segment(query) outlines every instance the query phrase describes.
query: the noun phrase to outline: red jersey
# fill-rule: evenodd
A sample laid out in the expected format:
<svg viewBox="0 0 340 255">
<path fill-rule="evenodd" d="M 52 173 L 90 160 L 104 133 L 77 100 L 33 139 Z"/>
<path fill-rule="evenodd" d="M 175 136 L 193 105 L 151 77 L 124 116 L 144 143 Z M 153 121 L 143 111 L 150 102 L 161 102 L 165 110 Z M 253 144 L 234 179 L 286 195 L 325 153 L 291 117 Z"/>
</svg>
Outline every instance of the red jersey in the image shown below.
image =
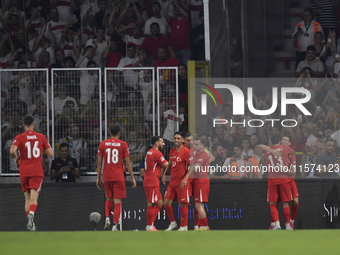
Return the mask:
<svg viewBox="0 0 340 255">
<path fill-rule="evenodd" d="M 284 145 L 275 145 L 277 146 L 272 146 L 271 149 L 281 152 L 282 156 L 278 157 L 277 157 L 272 154 L 268 152 L 265 152 L 264 154 L 266 158 L 268 169 L 268 185 L 276 185 L 290 182 L 289 176 L 287 174 L 291 166 L 296 164 L 295 157 L 292 157 L 293 153 L 292 149 L 288 146 Z M 282 169 L 281 166 L 285 166 Z"/>
<path fill-rule="evenodd" d="M 171 17 L 170 23 L 169 23 L 171 30 L 171 43 L 174 50 L 174 51 L 189 50 L 191 49 L 190 40 L 189 36 L 191 27 L 190 22 L 188 21 L 184 18 L 180 20 Z"/>
<path fill-rule="evenodd" d="M 169 161 L 171 161 L 171 176 L 169 184 L 169 186 L 174 187 L 178 187 L 183 179 L 187 173 L 187 169 L 189 164 L 190 164 L 190 150 L 188 149 L 184 146 L 183 145 L 181 150 L 177 152 L 176 147 L 170 150 L 169 157 Z"/>
<path fill-rule="evenodd" d="M 202 151 L 198 153 L 196 152 L 195 151 L 193 155 L 191 154 L 190 160 L 190 164 L 194 164 L 194 165 L 198 164 L 202 166 L 201 167 L 196 169 L 196 166 L 193 173 L 191 177 L 192 178 L 194 179 L 195 183 L 199 182 L 200 183 L 206 183 L 207 181 L 209 182 L 208 176 L 209 158 L 208 154 L 203 150 Z"/>
<path fill-rule="evenodd" d="M 123 56 L 122 53 L 118 52 L 114 52 L 110 51 L 107 58 L 106 67 L 117 67 L 119 63 Z"/>
<path fill-rule="evenodd" d="M 152 187 L 159 186 L 161 174 L 161 166 L 167 162 L 162 153 L 156 149 L 152 148 L 147 152 L 145 160 L 145 174 L 143 184 L 143 186 Z"/>
<path fill-rule="evenodd" d="M 158 59 L 158 57 L 157 52 L 159 47 L 162 46 L 167 48 L 171 46 L 170 40 L 167 36 L 163 35 L 160 35 L 158 39 L 155 39 L 151 36 L 150 36 L 146 38 L 145 39 L 140 47 L 140 50 L 146 50 L 148 55 L 154 57 L 154 59 Z"/>
<path fill-rule="evenodd" d="M 104 182 L 107 181 L 125 181 L 124 175 L 125 169 L 124 163 L 123 161 L 125 158 L 130 156 L 127 143 L 118 139 L 113 138 L 109 138 L 109 139 L 102 141 L 99 146 L 98 152 L 98 156 L 103 156 L 104 161 L 103 174 L 103 178 Z"/>
<path fill-rule="evenodd" d="M 18 147 L 20 155 L 20 161 L 19 172 L 21 177 L 29 177 L 33 176 L 44 177 L 44 174 L 42 164 L 42 156 L 45 149 L 51 148 L 48 143 L 47 139 L 43 134 L 33 131 L 28 131 L 16 136 L 12 144 Z"/>
</svg>

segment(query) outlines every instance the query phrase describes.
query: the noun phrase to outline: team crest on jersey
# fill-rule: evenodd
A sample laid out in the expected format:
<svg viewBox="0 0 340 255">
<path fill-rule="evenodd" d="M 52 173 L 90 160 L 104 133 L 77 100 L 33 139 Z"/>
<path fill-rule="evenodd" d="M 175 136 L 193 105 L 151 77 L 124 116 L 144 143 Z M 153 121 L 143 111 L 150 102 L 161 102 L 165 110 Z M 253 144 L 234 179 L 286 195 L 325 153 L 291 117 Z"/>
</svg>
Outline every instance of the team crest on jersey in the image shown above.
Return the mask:
<svg viewBox="0 0 340 255">
<path fill-rule="evenodd" d="M 181 158 L 179 157 L 177 157 L 176 160 L 177 162 L 181 162 Z"/>
<path fill-rule="evenodd" d="M 68 163 L 69 166 L 72 166 L 73 164 L 72 160 L 71 162 L 70 160 Z"/>
</svg>

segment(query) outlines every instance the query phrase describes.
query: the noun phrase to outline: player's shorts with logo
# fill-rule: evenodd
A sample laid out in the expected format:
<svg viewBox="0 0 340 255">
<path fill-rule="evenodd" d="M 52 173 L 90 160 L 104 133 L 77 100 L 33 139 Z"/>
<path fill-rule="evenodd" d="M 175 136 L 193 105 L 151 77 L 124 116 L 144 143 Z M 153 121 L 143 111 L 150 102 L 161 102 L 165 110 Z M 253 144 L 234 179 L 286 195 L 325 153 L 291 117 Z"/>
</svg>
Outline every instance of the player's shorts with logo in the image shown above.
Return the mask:
<svg viewBox="0 0 340 255">
<path fill-rule="evenodd" d="M 147 203 L 156 203 L 160 200 L 162 200 L 162 196 L 161 193 L 160 188 L 159 186 L 151 187 L 144 186 L 144 188 L 146 195 L 147 199 Z"/>
<path fill-rule="evenodd" d="M 179 203 L 188 203 L 189 201 L 189 193 L 188 188 L 187 186 L 183 188 L 178 187 L 174 187 L 168 186 L 168 187 L 165 194 L 164 198 L 167 199 L 173 200 L 174 201 L 177 197 Z"/>
<path fill-rule="evenodd" d="M 290 185 L 289 183 L 282 183 L 284 184 L 270 185 L 268 187 L 268 191 L 267 198 L 268 202 L 272 202 L 276 203 L 279 201 L 283 202 L 287 202 L 292 200 L 292 197 Z"/>
<path fill-rule="evenodd" d="M 126 192 L 125 181 L 104 181 L 104 189 L 106 196 L 112 198 L 117 199 L 126 198 Z"/>
<path fill-rule="evenodd" d="M 289 182 L 291 190 L 291 191 L 293 198 L 297 198 L 299 197 L 298 194 L 298 190 L 296 184 L 294 180 L 293 180 Z"/>
<path fill-rule="evenodd" d="M 43 181 L 43 177 L 39 176 L 32 176 L 28 177 L 20 177 L 22 189 L 23 192 L 27 192 L 30 193 L 31 189 L 33 189 L 37 190 L 38 193 L 40 193 Z"/>
<path fill-rule="evenodd" d="M 210 183 L 209 181 L 205 183 L 200 183 L 194 182 L 193 185 L 194 189 L 193 191 L 196 204 L 198 202 L 203 203 L 207 203 L 208 201 L 210 187 Z"/>
</svg>

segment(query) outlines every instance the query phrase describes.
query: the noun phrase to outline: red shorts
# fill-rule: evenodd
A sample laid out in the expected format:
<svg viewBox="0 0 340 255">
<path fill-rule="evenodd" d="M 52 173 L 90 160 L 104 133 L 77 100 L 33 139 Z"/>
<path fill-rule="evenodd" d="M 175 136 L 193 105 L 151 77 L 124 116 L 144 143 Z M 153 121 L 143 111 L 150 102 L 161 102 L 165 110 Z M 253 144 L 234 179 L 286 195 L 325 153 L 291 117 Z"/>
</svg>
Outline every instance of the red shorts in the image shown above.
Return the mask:
<svg viewBox="0 0 340 255">
<path fill-rule="evenodd" d="M 193 181 L 194 179 L 193 178 L 189 178 L 187 182 L 188 191 L 189 193 L 189 197 L 193 196 Z"/>
<path fill-rule="evenodd" d="M 174 201 L 177 197 L 178 199 L 178 203 L 188 203 L 189 201 L 189 194 L 188 187 L 180 188 L 179 186 L 177 187 L 172 187 L 168 186 L 168 187 L 165 194 L 164 198 L 167 199 Z"/>
<path fill-rule="evenodd" d="M 43 181 L 43 177 L 33 176 L 31 177 L 20 177 L 22 189 L 23 192 L 27 192 L 30 193 L 31 189 L 33 189 L 37 190 L 38 193 L 40 193 Z"/>
<path fill-rule="evenodd" d="M 293 180 L 289 183 L 290 185 L 290 187 L 293 198 L 297 198 L 299 197 L 298 194 L 298 190 L 296 184 L 294 180 Z"/>
<path fill-rule="evenodd" d="M 160 191 L 160 187 L 158 186 L 154 187 L 150 187 L 144 186 L 144 188 L 146 195 L 147 199 L 147 203 L 156 203 L 160 200 L 162 200 L 162 196 Z"/>
<path fill-rule="evenodd" d="M 209 194 L 210 184 L 209 182 L 205 183 L 194 183 L 194 193 L 195 203 L 207 203 L 208 201 Z"/>
<path fill-rule="evenodd" d="M 126 198 L 126 194 L 125 181 L 104 181 L 104 189 L 106 196 L 107 197 L 117 199 Z"/>
<path fill-rule="evenodd" d="M 284 184 L 272 185 L 268 186 L 268 191 L 267 198 L 268 202 L 271 202 L 276 203 L 279 201 L 284 202 L 288 202 L 292 200 L 292 196 L 291 192 L 290 185 L 289 183 L 282 183 Z"/>
</svg>

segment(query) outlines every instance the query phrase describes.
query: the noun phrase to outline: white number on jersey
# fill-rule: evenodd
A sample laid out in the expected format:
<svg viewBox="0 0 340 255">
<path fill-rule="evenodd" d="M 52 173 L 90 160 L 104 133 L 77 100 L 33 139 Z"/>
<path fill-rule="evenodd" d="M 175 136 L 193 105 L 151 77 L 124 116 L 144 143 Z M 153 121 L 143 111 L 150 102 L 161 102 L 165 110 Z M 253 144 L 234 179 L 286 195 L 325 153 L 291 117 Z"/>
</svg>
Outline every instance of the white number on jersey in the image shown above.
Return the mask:
<svg viewBox="0 0 340 255">
<path fill-rule="evenodd" d="M 33 153 L 33 157 L 35 158 L 39 158 L 40 154 L 40 149 L 38 148 L 39 144 L 38 140 L 37 142 L 36 140 L 33 147 L 33 152 L 31 146 L 31 142 L 27 142 L 25 143 L 25 147 L 27 147 L 27 156 L 30 160 L 32 157 L 32 151 Z"/>
<path fill-rule="evenodd" d="M 117 164 L 118 163 L 119 155 L 119 151 L 117 149 L 113 149 L 112 152 L 112 157 L 111 155 L 111 149 L 109 148 L 106 150 L 107 154 L 107 163 L 110 164 L 111 162 L 111 158 L 112 158 L 112 162 L 113 164 Z"/>
<path fill-rule="evenodd" d="M 282 158 L 281 156 L 279 157 L 275 156 L 275 159 L 279 160 L 278 161 L 276 164 L 276 166 L 282 166 L 283 164 Z M 275 163 L 274 163 L 272 155 L 269 155 L 268 158 L 269 159 L 272 166 L 274 167 L 275 165 Z"/>
</svg>

